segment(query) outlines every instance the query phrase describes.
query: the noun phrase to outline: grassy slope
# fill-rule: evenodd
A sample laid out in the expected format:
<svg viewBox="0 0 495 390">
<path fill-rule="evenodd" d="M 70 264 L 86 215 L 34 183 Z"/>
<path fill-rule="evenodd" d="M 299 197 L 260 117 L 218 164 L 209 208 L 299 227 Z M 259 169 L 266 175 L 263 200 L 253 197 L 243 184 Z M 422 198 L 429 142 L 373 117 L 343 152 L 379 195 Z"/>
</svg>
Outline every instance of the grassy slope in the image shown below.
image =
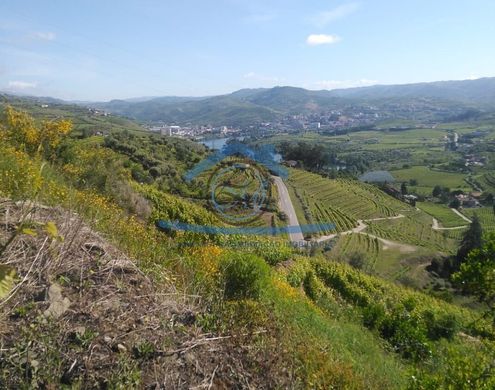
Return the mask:
<svg viewBox="0 0 495 390">
<path fill-rule="evenodd" d="M 447 228 L 452 227 L 462 226 L 466 225 L 466 221 L 453 212 L 449 207 L 443 204 L 439 204 L 428 202 L 418 202 L 417 207 L 429 214 L 440 222 L 442 226 Z"/>
<path fill-rule="evenodd" d="M 17 109 L 25 111 L 37 119 L 51 120 L 61 118 L 70 119 L 74 126 L 73 135 L 80 135 L 85 130 L 106 132 L 127 130 L 131 132 L 140 133 L 147 132 L 142 126 L 135 122 L 122 117 L 114 116 L 98 116 L 90 113 L 86 108 L 74 105 L 58 104 L 51 104 L 46 108 L 42 108 L 40 103 L 27 99 L 11 97 L 2 99 L 0 98 L 0 108 L 5 105 L 10 105 Z"/>
</svg>

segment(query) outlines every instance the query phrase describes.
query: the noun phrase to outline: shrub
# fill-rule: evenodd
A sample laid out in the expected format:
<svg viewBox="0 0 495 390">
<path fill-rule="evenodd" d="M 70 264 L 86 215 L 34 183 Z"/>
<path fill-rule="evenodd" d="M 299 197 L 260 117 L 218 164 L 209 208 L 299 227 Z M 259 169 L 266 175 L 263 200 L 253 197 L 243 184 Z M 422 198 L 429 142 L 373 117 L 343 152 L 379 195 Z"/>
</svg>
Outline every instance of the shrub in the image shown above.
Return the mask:
<svg viewBox="0 0 495 390">
<path fill-rule="evenodd" d="M 398 307 L 390 315 L 385 318 L 380 327 L 380 333 L 393 347 L 395 351 L 401 354 L 404 358 L 416 360 L 424 359 L 430 357 L 431 353 L 427 340 L 425 327 L 417 316 L 409 312 L 404 308 Z"/>
<path fill-rule="evenodd" d="M 365 307 L 362 312 L 363 318 L 363 323 L 367 328 L 371 329 L 375 329 L 379 328 L 384 319 L 386 314 L 383 306 L 378 304 L 372 304 L 372 305 Z"/>
<path fill-rule="evenodd" d="M 427 329 L 428 338 L 432 340 L 438 340 L 444 338 L 451 340 L 455 335 L 459 329 L 459 325 L 456 317 L 451 314 L 437 314 L 429 310 L 423 314 L 424 319 Z"/>
<path fill-rule="evenodd" d="M 321 281 L 314 275 L 313 271 L 309 271 L 304 280 L 303 285 L 306 295 L 314 301 L 317 301 L 322 296 L 325 287 Z"/>
<path fill-rule="evenodd" d="M 363 253 L 355 252 L 350 255 L 348 261 L 350 265 L 354 268 L 359 270 L 363 269 L 366 263 L 366 258 L 364 254 Z"/>
<path fill-rule="evenodd" d="M 223 258 L 221 262 L 221 267 L 224 280 L 224 294 L 227 299 L 255 299 L 259 298 L 268 281 L 270 270 L 268 265 L 259 257 L 253 254 L 231 253 Z"/>
<path fill-rule="evenodd" d="M 260 245 L 256 247 L 255 251 L 257 255 L 264 258 L 268 264 L 273 265 L 273 266 L 290 258 L 292 254 L 292 248 L 288 246 L 283 243 L 269 242 L 260 242 Z"/>
<path fill-rule="evenodd" d="M 7 196 L 17 199 L 22 198 L 33 198 L 38 193 L 42 186 L 43 182 L 41 174 L 41 162 L 30 159 L 28 155 L 22 151 L 16 150 L 12 147 L 6 147 L 0 144 L 0 195 Z"/>
</svg>

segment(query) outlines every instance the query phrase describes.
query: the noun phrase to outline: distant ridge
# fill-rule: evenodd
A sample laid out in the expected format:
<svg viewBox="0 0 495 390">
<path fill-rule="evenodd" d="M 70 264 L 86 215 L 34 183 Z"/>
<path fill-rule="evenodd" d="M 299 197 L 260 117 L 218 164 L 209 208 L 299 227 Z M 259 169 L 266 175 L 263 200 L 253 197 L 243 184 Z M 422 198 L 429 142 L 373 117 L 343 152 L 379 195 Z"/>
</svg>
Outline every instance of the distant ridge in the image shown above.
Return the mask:
<svg viewBox="0 0 495 390">
<path fill-rule="evenodd" d="M 449 107 L 455 107 L 461 110 L 478 112 L 495 109 L 495 78 L 483 78 L 475 80 L 447 81 L 396 85 L 379 85 L 355 88 L 317 91 L 287 86 L 281 86 L 270 88 L 242 89 L 226 95 L 203 97 L 180 97 L 176 96 L 148 97 L 92 103 L 82 102 L 81 105 L 105 110 L 115 114 L 146 122 L 161 122 L 181 124 L 200 124 L 246 126 L 254 123 L 275 121 L 286 115 L 309 114 L 332 110 L 351 105 L 372 105 L 381 108 L 396 104 L 407 104 L 420 101 L 430 111 L 437 112 Z M 39 100 L 44 98 L 32 98 Z"/>
</svg>

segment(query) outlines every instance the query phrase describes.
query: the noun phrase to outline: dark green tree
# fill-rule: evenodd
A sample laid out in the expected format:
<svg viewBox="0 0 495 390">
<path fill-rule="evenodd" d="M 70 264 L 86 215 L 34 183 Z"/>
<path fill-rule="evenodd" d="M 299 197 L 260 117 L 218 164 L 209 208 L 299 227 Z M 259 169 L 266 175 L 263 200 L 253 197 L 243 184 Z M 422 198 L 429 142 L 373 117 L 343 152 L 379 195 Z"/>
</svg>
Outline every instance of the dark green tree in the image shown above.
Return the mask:
<svg viewBox="0 0 495 390">
<path fill-rule="evenodd" d="M 459 199 L 455 198 L 450 202 L 449 207 L 451 208 L 458 209 L 461 205 L 461 201 Z"/>
<path fill-rule="evenodd" d="M 401 186 L 401 191 L 402 195 L 406 195 L 408 194 L 408 190 L 407 186 L 405 182 L 403 182 Z"/>
<path fill-rule="evenodd" d="M 474 250 L 482 247 L 482 237 L 483 233 L 482 228 L 477 215 L 474 216 L 468 230 L 464 234 L 461 244 L 458 250 L 455 258 L 454 267 L 453 271 L 458 271 L 461 267 L 461 266 L 465 261 L 469 253 Z"/>
<path fill-rule="evenodd" d="M 461 286 L 462 290 L 475 296 L 482 302 L 486 303 L 490 308 L 492 315 L 495 309 L 495 234 L 491 234 L 481 248 L 475 249 L 469 253 L 465 261 L 461 266 L 459 271 L 453 275 L 453 280 Z"/>
<path fill-rule="evenodd" d="M 437 185 L 436 185 L 433 190 L 432 193 L 433 197 L 438 197 L 442 194 L 442 190 L 441 186 Z"/>
</svg>

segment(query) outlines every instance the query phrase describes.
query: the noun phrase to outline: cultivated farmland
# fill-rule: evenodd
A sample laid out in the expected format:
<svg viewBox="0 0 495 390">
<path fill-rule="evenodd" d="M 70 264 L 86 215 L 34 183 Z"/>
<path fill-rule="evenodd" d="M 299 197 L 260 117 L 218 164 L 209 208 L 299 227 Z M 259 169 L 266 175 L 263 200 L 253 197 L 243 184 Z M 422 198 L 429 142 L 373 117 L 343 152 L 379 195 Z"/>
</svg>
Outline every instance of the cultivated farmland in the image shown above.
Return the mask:
<svg viewBox="0 0 495 390">
<path fill-rule="evenodd" d="M 468 223 L 456 214 L 447 206 L 443 204 L 428 202 L 418 202 L 417 207 L 419 208 L 438 220 L 438 221 L 442 226 L 447 228 L 454 227 L 463 226 Z"/>
<path fill-rule="evenodd" d="M 464 209 L 463 212 L 468 218 L 472 218 L 475 214 L 478 216 L 483 229 L 485 233 L 495 232 L 495 215 L 492 207 L 481 207 L 483 208 Z"/>
<path fill-rule="evenodd" d="M 404 211 L 413 210 L 410 206 L 395 199 L 384 193 L 379 189 L 371 185 L 360 183 L 356 181 L 341 179 L 332 180 L 324 178 L 319 175 L 299 170 L 291 170 L 288 185 L 293 188 L 290 195 L 294 194 L 293 201 L 296 205 L 296 212 L 299 208 L 300 223 L 332 223 L 336 225 L 334 232 L 341 232 L 349 230 L 357 226 L 357 220 L 364 220 L 378 218 L 384 218 L 396 216 Z"/>
</svg>

